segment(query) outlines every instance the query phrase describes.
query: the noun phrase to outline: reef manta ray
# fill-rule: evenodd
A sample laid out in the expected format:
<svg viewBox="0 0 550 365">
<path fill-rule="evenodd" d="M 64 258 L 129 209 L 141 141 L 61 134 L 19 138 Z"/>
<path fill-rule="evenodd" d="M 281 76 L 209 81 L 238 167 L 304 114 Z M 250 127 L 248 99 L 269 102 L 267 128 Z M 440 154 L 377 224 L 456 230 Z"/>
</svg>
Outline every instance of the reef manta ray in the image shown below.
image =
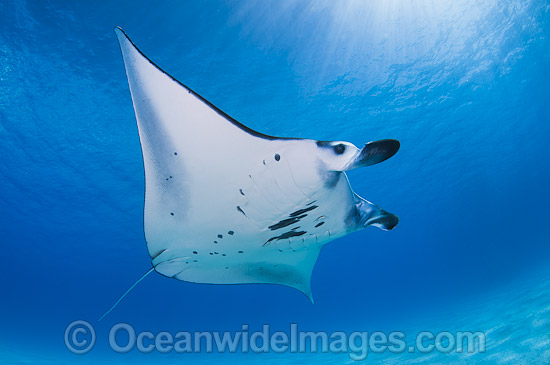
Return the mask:
<svg viewBox="0 0 550 365">
<path fill-rule="evenodd" d="M 361 150 L 349 142 L 329 141 L 269 136 L 250 129 L 223 112 L 198 94 L 159 68 L 140 51 L 120 28 L 115 28 L 125 65 L 137 121 L 145 171 L 145 191 L 144 227 L 148 250 L 154 270 L 165 276 L 189 282 L 220 284 L 259 283 L 281 284 L 298 289 L 311 299 L 310 280 L 313 268 L 323 245 L 337 238 L 369 226 L 390 230 L 398 224 L 398 218 L 355 194 L 349 184 L 345 171 L 382 162 L 395 154 L 399 148 L 399 142 L 391 139 L 369 142 Z"/>
</svg>

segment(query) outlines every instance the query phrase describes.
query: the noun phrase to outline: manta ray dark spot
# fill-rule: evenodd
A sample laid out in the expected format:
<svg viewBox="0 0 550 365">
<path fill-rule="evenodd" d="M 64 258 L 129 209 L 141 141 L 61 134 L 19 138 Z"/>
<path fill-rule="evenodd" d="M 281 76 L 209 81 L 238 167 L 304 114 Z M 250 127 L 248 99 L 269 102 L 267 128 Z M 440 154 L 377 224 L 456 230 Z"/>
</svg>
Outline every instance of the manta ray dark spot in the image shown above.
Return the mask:
<svg viewBox="0 0 550 365">
<path fill-rule="evenodd" d="M 198 252 L 197 251 L 193 251 L 193 254 L 198 254 Z"/>
<path fill-rule="evenodd" d="M 222 256 L 226 256 L 226 254 L 222 254 Z"/>
<path fill-rule="evenodd" d="M 245 196 L 245 194 L 242 189 L 239 189 L 240 194 L 244 196 Z"/>
<path fill-rule="evenodd" d="M 174 177 L 170 176 L 168 177 L 171 179 Z"/>
<path fill-rule="evenodd" d="M 303 218 L 307 216 L 307 214 L 303 214 L 303 215 L 282 220 L 275 224 L 268 227 L 271 231 L 283 228 L 298 222 Z"/>
<path fill-rule="evenodd" d="M 225 269 L 229 269 L 230 268 L 226 266 Z"/>
<path fill-rule="evenodd" d="M 193 262 L 198 262 L 198 260 L 193 260 Z"/>
<path fill-rule="evenodd" d="M 238 251 L 238 253 L 242 253 L 241 254 L 245 252 L 243 251 Z"/>
<path fill-rule="evenodd" d="M 170 216 L 174 216 L 174 213 L 173 212 L 169 213 L 172 215 Z"/>
<path fill-rule="evenodd" d="M 317 205 L 313 205 L 306 208 L 298 210 L 294 212 L 289 215 L 291 217 L 295 217 L 303 214 L 307 212 L 315 209 L 319 207 Z"/>
<path fill-rule="evenodd" d="M 240 206 L 235 207 L 237 208 L 237 212 L 238 211 L 244 215 L 246 217 L 247 217 L 246 213 L 242 210 Z"/>
<path fill-rule="evenodd" d="M 229 231 L 228 232 L 229 235 L 234 235 L 234 231 L 231 230 Z"/>
<path fill-rule="evenodd" d="M 298 231 L 292 230 L 287 232 L 286 232 L 279 236 L 276 236 L 271 238 L 263 244 L 265 245 L 274 240 L 280 240 L 289 238 L 294 237 L 301 236 L 307 233 L 307 231 Z"/>
<path fill-rule="evenodd" d="M 316 228 L 321 226 L 326 222 L 321 222 L 315 225 Z"/>
<path fill-rule="evenodd" d="M 340 155 L 344 153 L 346 149 L 346 146 L 343 144 L 338 144 L 334 146 L 333 149 L 335 153 Z"/>
<path fill-rule="evenodd" d="M 217 241 L 212 241 L 216 244 L 219 242 Z"/>
<path fill-rule="evenodd" d="M 280 161 L 281 157 L 279 154 L 275 154 L 274 158 L 275 158 L 276 161 Z"/>
<path fill-rule="evenodd" d="M 211 252 L 208 254 L 213 255 L 213 253 Z"/>
<path fill-rule="evenodd" d="M 263 165 L 266 165 L 266 161 L 264 159 L 263 161 Z"/>
<path fill-rule="evenodd" d="M 174 155 L 177 155 L 177 152 L 174 152 Z"/>
<path fill-rule="evenodd" d="M 219 234 L 216 236 L 220 239 L 224 238 L 223 237 L 223 235 Z"/>
</svg>

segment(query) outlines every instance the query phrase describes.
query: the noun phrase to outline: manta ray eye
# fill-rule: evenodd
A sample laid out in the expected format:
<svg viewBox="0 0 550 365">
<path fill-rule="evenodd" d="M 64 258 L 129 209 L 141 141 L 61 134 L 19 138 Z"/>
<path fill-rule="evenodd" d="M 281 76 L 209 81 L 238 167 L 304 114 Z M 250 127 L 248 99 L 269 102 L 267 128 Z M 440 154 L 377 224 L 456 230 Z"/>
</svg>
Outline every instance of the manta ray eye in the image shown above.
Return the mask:
<svg viewBox="0 0 550 365">
<path fill-rule="evenodd" d="M 346 146 L 343 144 L 339 144 L 333 147 L 335 153 L 338 154 L 343 154 L 345 152 Z"/>
</svg>

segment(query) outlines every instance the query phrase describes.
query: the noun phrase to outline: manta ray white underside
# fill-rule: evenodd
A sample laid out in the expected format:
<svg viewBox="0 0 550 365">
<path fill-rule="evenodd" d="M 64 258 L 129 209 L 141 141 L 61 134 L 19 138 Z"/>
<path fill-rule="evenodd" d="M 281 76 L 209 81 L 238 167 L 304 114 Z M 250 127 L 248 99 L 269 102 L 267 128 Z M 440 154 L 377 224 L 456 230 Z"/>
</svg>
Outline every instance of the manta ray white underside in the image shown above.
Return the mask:
<svg viewBox="0 0 550 365">
<path fill-rule="evenodd" d="M 137 121 L 144 161 L 146 190 L 145 195 L 144 224 L 147 245 L 154 270 L 165 276 L 190 282 L 224 284 L 251 283 L 269 283 L 286 285 L 300 290 L 311 299 L 310 279 L 313 268 L 323 245 L 337 238 L 370 225 L 389 230 L 397 224 L 397 218 L 358 196 L 352 191 L 344 171 L 380 162 L 394 155 L 400 143 L 392 139 L 372 142 L 359 149 L 347 142 L 321 142 L 316 140 L 272 137 L 253 131 L 222 112 L 199 95 L 167 74 L 152 62 L 135 46 L 121 29 L 117 27 L 116 32 L 122 51 Z"/>
</svg>

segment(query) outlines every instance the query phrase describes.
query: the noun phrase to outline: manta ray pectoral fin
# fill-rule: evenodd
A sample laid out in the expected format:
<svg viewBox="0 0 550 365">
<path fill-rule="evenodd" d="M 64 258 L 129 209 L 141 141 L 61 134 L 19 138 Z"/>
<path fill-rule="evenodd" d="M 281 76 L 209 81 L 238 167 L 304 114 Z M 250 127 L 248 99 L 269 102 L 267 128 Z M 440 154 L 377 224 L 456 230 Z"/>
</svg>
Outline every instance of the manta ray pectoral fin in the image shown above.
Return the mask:
<svg viewBox="0 0 550 365">
<path fill-rule="evenodd" d="M 349 170 L 362 167 L 373 165 L 384 161 L 396 154 L 400 147 L 400 142 L 393 139 L 386 139 L 382 140 L 369 142 L 364 146 L 356 157 L 346 166 L 345 170 Z"/>
<path fill-rule="evenodd" d="M 386 211 L 374 204 L 366 200 L 355 194 L 355 206 L 353 210 L 349 215 L 346 222 L 350 225 L 355 225 L 355 229 L 361 229 L 370 226 L 374 226 L 386 231 L 391 230 L 398 224 L 399 220 L 397 216 Z"/>
</svg>

